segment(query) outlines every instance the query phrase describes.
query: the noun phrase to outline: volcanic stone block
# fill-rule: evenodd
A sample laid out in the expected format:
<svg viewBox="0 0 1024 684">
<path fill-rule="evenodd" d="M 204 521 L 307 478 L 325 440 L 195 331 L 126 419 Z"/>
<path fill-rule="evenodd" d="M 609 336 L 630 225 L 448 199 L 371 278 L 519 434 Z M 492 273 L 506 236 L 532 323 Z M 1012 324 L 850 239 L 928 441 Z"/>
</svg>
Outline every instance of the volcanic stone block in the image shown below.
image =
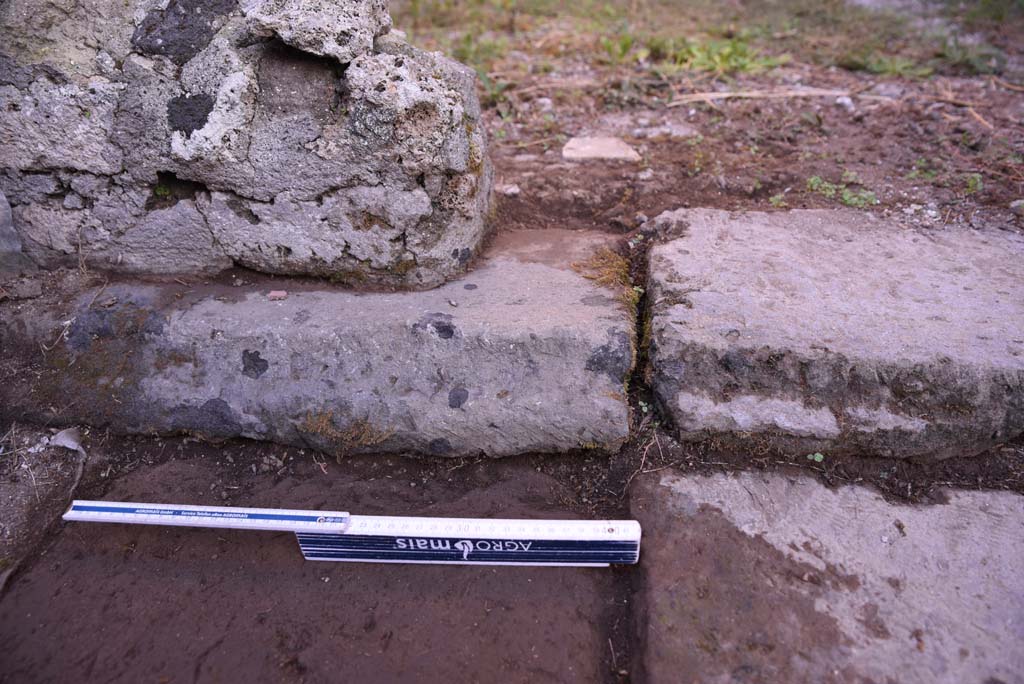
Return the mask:
<svg viewBox="0 0 1024 684">
<path fill-rule="evenodd" d="M 243 12 L 257 30 L 276 36 L 293 47 L 318 55 L 331 57 L 342 63 L 348 63 L 358 56 L 371 51 L 375 38 L 390 31 L 391 21 L 385 0 L 359 0 L 344 2 L 333 0 L 240 0 Z"/>
<path fill-rule="evenodd" d="M 582 448 L 616 449 L 628 435 L 628 409 L 624 389 L 633 363 L 633 320 L 617 293 L 597 286 L 570 266 L 608 243 L 604 236 L 556 230 L 501 235 L 491 255 L 470 275 L 432 291 L 415 293 L 357 293 L 295 285 L 284 298 L 267 294 L 282 287 L 278 280 L 256 287 L 114 284 L 81 293 L 70 307 L 63 294 L 35 301 L 31 307 L 1 306 L 0 346 L 23 374 L 0 387 L 0 416 L 100 425 L 131 433 L 193 433 L 216 438 L 245 437 L 315 447 L 338 454 L 412 452 L 441 456 L 499 456 L 531 452 L 561 452 Z"/>
<path fill-rule="evenodd" d="M 690 681 L 809 682 L 899 682 L 903 683 L 1020 682 L 1023 670 L 1024 596 L 1019 569 L 1024 558 L 1024 498 L 1014 492 L 950 491 L 947 503 L 928 506 L 891 505 L 873 490 L 849 485 L 833 490 L 810 478 L 752 472 L 685 477 L 667 471 L 637 478 L 631 490 L 631 510 L 644 529 L 637 611 L 640 680 L 654 684 L 680 681 L 680 672 Z"/>
<path fill-rule="evenodd" d="M 917 230 L 857 212 L 812 210 L 780 213 L 733 213 L 711 210 L 679 210 L 658 216 L 655 225 L 662 233 L 680 235 L 650 252 L 651 350 L 653 387 L 683 439 L 722 437 L 792 450 L 926 458 L 972 455 L 1024 432 L 1024 237 L 1000 231 Z"/>
<path fill-rule="evenodd" d="M 11 276 L 14 276 L 34 266 L 24 255 L 20 237 L 13 227 L 12 215 L 10 207 L 4 194 L 0 191 L 0 282 Z"/>
<path fill-rule="evenodd" d="M 148 0 L 73 0 L 58 7 L 24 0 L 0 3 L 0 187 L 13 207 L 14 224 L 31 259 L 46 267 L 81 264 L 130 274 L 215 273 L 234 263 L 269 273 L 319 276 L 342 282 L 414 289 L 433 287 L 464 271 L 483 240 L 492 179 L 472 70 L 438 54 L 416 50 L 390 31 L 391 20 L 383 0 L 173 0 L 159 4 Z M 200 246 L 187 260 L 153 247 L 162 243 Z M 159 240 L 151 235 L 154 224 L 164 232 Z"/>
</svg>

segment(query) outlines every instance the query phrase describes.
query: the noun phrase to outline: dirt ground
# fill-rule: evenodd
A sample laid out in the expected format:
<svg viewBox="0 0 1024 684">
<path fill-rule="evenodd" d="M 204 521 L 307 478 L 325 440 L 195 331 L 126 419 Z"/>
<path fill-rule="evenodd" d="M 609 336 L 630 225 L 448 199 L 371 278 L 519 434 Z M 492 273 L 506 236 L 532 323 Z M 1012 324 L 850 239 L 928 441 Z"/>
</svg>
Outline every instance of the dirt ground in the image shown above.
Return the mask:
<svg viewBox="0 0 1024 684">
<path fill-rule="evenodd" d="M 318 563 L 304 562 L 292 535 L 124 526 L 58 525 L 8 588 L 0 606 L 0 682 L 63 681 L 72 673 L 81 681 L 494 681 L 602 681 L 628 662 L 629 571 L 621 569 L 442 567 Z M 197 442 L 112 439 L 90 443 L 89 465 L 75 496 L 154 501 L 172 498 L 201 504 L 345 509 L 365 514 L 448 516 L 577 517 L 586 509 L 564 505 L 574 499 L 572 489 L 520 459 L 495 463 L 451 463 L 369 458 L 330 463 L 311 453 L 240 442 L 215 447 Z"/>
<path fill-rule="evenodd" d="M 411 681 L 630 681 L 634 673 L 636 615 L 632 603 L 640 570 L 637 566 L 603 569 L 388 566 L 305 562 L 289 534 L 63 523 L 58 520 L 74 482 L 61 481 L 18 519 L 25 534 L 10 552 L 15 572 L 0 598 L 0 682 L 63 681 L 71 672 L 83 681 Z M 639 475 L 670 468 L 691 473 L 760 468 L 822 477 L 828 482 L 873 482 L 895 497 L 942 502 L 942 486 L 1023 489 L 1024 447 L 1012 446 L 986 456 L 928 466 L 849 459 L 835 463 L 809 464 L 678 445 L 666 432 L 648 427 L 625 450 L 611 457 L 590 454 L 538 455 L 492 461 L 364 457 L 333 459 L 312 451 L 244 441 L 211 444 L 190 438 L 119 437 L 100 432 L 86 433 L 82 443 L 88 454 L 74 497 L 142 501 L 187 501 L 195 504 L 341 509 L 364 514 L 495 517 L 629 518 L 628 485 Z M 0 491 L 34 495 L 37 486 L 18 468 L 3 473 Z M 45 435 L 48 431 L 14 426 L 13 435 Z M 57 453 L 47 457 L 65 462 L 75 453 Z"/>
<path fill-rule="evenodd" d="M 873 3 L 884 7 L 871 11 L 853 3 L 749 0 L 729 3 L 636 1 L 629 3 L 577 3 L 557 11 L 539 0 L 514 3 L 465 3 L 397 3 L 396 24 L 410 31 L 415 42 L 449 51 L 479 68 L 489 106 L 492 155 L 498 171 L 499 225 L 520 228 L 573 227 L 632 233 L 646 217 L 684 206 L 772 210 L 806 207 L 853 206 L 936 228 L 993 226 L 1020 231 L 1021 221 L 1008 206 L 1024 194 L 1024 60 L 1024 14 L 1018 3 L 982 2 L 989 14 L 947 3 Z M 619 135 L 643 155 L 640 165 L 594 162 L 581 167 L 562 163 L 559 152 L 568 137 L 591 134 Z M 794 93 L 812 88 L 835 93 L 819 97 L 795 97 Z M 726 93 L 748 93 L 752 99 L 715 99 Z"/>
<path fill-rule="evenodd" d="M 305 563 L 289 535 L 63 524 L 56 518 L 71 496 L 231 505 L 341 508 L 364 514 L 580 517 L 627 517 L 629 484 L 639 475 L 669 468 L 698 473 L 755 468 L 800 473 L 834 484 L 874 485 L 892 501 L 942 504 L 944 487 L 1024 491 L 1024 441 L 1003 445 L 982 456 L 931 464 L 827 456 L 820 462 L 763 452 L 737 452 L 724 443 L 678 444 L 667 430 L 645 385 L 643 355 L 631 386 L 634 436 L 618 454 L 534 455 L 500 461 L 344 458 L 253 442 L 209 444 L 191 438 L 119 437 L 100 431 L 84 432 L 84 472 L 74 451 L 56 449 L 28 452 L 49 429 L 0 424 L 0 514 L 4 532 L 0 593 L 0 681 L 259 681 L 630 681 L 633 671 L 632 597 L 637 570 L 448 568 Z M 647 2 L 443 1 L 394 2 L 395 23 L 422 47 L 444 50 L 479 69 L 496 175 L 496 229 L 594 228 L 620 235 L 633 264 L 633 284 L 643 293 L 645 244 L 655 237 L 640 227 L 662 211 L 687 206 L 783 211 L 789 208 L 851 206 L 937 230 L 1024 229 L 1010 203 L 1024 197 L 1024 22 L 1019 2 L 847 4 L 831 0 Z M 583 134 L 619 135 L 641 152 L 640 164 L 600 162 L 568 166 L 559 155 L 566 139 Z M 66 296 L 63 290 L 4 284 L 0 298 Z M 105 282 L 101 273 L 53 275 L 53 284 L 74 289 Z M 260 277 L 237 269 L 212 284 L 223 288 Z M 0 357 L 0 380 L 32 371 L 6 367 Z M 795 90 L 828 89 L 829 96 L 796 97 Z"/>
</svg>

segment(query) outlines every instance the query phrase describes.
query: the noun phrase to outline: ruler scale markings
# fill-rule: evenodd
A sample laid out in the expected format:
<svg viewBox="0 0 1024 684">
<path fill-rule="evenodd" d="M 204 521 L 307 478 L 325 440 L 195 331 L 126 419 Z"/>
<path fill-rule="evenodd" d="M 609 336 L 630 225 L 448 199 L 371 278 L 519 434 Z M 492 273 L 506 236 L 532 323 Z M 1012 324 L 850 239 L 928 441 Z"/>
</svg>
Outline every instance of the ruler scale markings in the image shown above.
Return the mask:
<svg viewBox="0 0 1024 684">
<path fill-rule="evenodd" d="M 346 512 L 89 501 L 74 501 L 64 516 L 64 520 L 278 531 L 293 532 L 306 560 L 354 562 L 596 567 L 638 562 L 641 530 L 637 521 L 537 520 L 445 518 L 350 515 Z"/>
</svg>

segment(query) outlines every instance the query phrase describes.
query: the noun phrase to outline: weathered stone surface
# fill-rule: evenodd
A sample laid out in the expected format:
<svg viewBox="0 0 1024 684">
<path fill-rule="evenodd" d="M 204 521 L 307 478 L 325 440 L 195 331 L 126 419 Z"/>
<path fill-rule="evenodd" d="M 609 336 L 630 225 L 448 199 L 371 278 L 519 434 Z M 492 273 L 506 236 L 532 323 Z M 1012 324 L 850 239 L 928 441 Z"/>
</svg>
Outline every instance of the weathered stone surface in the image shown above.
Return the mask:
<svg viewBox="0 0 1024 684">
<path fill-rule="evenodd" d="M 347 63 L 371 50 L 375 38 L 389 31 L 391 22 L 385 0 L 351 0 L 345 3 L 329 0 L 240 0 L 242 11 L 258 31 L 274 35 L 295 48 L 318 55 L 334 58 L 342 63 Z"/>
<path fill-rule="evenodd" d="M 712 435 L 771 442 L 784 449 L 931 458 L 973 454 L 1024 432 L 1024 237 L 1004 232 L 921 232 L 853 211 L 801 211 L 735 214 L 711 210 L 678 210 L 656 218 L 660 232 L 682 236 L 653 248 L 650 255 L 651 351 L 654 389 L 684 439 L 700 439 Z"/>
<path fill-rule="evenodd" d="M 390 18 L 382 0 L 243 0 L 114 3 L 74 1 L 60 12 L 22 0 L 11 0 L 0 8 L 0 187 L 14 208 L 14 224 L 33 260 L 47 267 L 81 261 L 93 267 L 132 273 L 213 273 L 233 263 L 272 273 L 324 276 L 335 280 L 418 289 L 435 286 L 463 271 L 483 240 L 492 180 L 472 71 L 437 54 L 420 52 L 389 32 Z M 187 259 L 152 248 L 148 227 L 160 222 L 167 243 L 198 241 L 203 246 Z M 150 215 L 172 209 L 185 215 L 179 223 Z"/>
<path fill-rule="evenodd" d="M 56 84 L 41 77 L 23 90 L 7 85 L 0 85 L 0 161 L 5 167 L 22 171 L 40 171 L 46 169 L 68 169 L 106 175 L 117 174 L 122 168 L 121 149 L 110 140 L 119 93 L 125 88 L 122 84 L 111 83 L 102 77 L 96 77 L 81 86 L 72 83 Z"/>
<path fill-rule="evenodd" d="M 32 265 L 22 252 L 22 245 L 20 237 L 14 229 L 11 209 L 4 193 L 0 191 L 0 281 L 28 270 Z"/>
<path fill-rule="evenodd" d="M 115 284 L 82 293 L 70 306 L 63 295 L 22 308 L 10 303 L 1 309 L 0 344 L 22 369 L 40 368 L 0 387 L 0 416 L 89 423 L 135 433 L 194 433 L 217 437 L 239 436 L 317 447 L 340 453 L 416 452 L 440 456 L 499 455 L 584 448 L 616 448 L 628 435 L 628 408 L 623 390 L 633 363 L 633 322 L 614 291 L 602 289 L 570 267 L 607 243 L 605 236 L 557 230 L 505 234 L 498 239 L 492 254 L 470 275 L 429 292 L 378 294 L 290 287 L 286 299 L 273 301 L 266 295 L 273 287 L 252 287 Z"/>
<path fill-rule="evenodd" d="M 575 137 L 567 141 L 562 150 L 562 155 L 564 159 L 572 161 L 601 160 L 639 162 L 641 157 L 635 150 L 620 138 L 599 136 L 597 137 Z"/>
<path fill-rule="evenodd" d="M 14 230 L 11 210 L 5 195 L 0 191 L 0 254 L 5 255 L 21 252 L 21 242 L 19 236 Z"/>
<path fill-rule="evenodd" d="M 758 473 L 684 477 L 666 472 L 636 478 L 630 505 L 644 532 L 638 607 L 641 679 L 652 683 L 680 681 L 680 672 L 693 681 L 959 683 L 963 682 L 1024 682 L 1024 585 L 1019 570 L 1024 558 L 1024 496 L 1006 492 L 948 492 L 949 503 L 924 507 L 890 505 L 872 490 L 854 486 L 830 490 L 812 478 Z"/>
</svg>

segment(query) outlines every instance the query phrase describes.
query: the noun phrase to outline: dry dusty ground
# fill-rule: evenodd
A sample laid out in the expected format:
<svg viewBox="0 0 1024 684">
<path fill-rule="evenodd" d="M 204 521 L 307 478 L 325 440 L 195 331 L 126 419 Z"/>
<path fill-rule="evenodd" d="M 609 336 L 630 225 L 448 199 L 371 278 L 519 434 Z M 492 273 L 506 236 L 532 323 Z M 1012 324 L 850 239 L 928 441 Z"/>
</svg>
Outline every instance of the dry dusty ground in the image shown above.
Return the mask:
<svg viewBox="0 0 1024 684">
<path fill-rule="evenodd" d="M 944 487 L 1024 491 L 1024 443 L 1004 445 L 981 457 L 924 465 L 877 459 L 825 459 L 821 464 L 770 453 L 733 453 L 715 444 L 678 445 L 663 428 L 644 382 L 642 354 L 632 387 L 634 436 L 618 455 L 524 456 L 499 462 L 327 457 L 313 452 L 245 442 L 211 445 L 190 439 L 124 438 L 87 431 L 84 474 L 77 453 L 56 447 L 30 452 L 47 428 L 0 425 L 0 513 L 4 537 L 1 576 L 12 570 L 0 603 L 0 681 L 410 681 L 628 681 L 635 669 L 631 598 L 637 570 L 514 570 L 305 565 L 288 536 L 165 530 L 64 526 L 54 520 L 70 496 L 192 501 L 196 503 L 344 508 L 360 513 L 593 517 L 629 515 L 628 486 L 637 475 L 669 468 L 690 472 L 760 468 L 802 472 L 830 483 L 870 483 L 894 501 L 941 504 Z M 643 219 L 682 206 L 777 210 L 844 205 L 908 218 L 937 230 L 1024 229 L 1010 203 L 1024 197 L 1024 25 L 1019 2 L 980 2 L 968 8 L 916 3 L 859 3 L 875 10 L 828 0 L 573 3 L 421 0 L 395 4 L 396 23 L 420 45 L 445 50 L 480 69 L 498 183 L 496 228 L 591 228 L 621 234 L 643 311 Z M 568 166 L 560 158 L 561 145 L 572 135 L 620 135 L 642 153 L 640 164 L 597 162 Z M 836 92 L 827 96 L 793 97 L 793 91 L 812 87 Z M 756 93 L 751 99 L 713 99 L 740 91 Z M 103 276 L 85 273 L 82 282 L 103 283 Z M 0 296 L 34 296 L 11 288 Z M 227 280 L 255 277 L 239 270 Z"/>
</svg>

